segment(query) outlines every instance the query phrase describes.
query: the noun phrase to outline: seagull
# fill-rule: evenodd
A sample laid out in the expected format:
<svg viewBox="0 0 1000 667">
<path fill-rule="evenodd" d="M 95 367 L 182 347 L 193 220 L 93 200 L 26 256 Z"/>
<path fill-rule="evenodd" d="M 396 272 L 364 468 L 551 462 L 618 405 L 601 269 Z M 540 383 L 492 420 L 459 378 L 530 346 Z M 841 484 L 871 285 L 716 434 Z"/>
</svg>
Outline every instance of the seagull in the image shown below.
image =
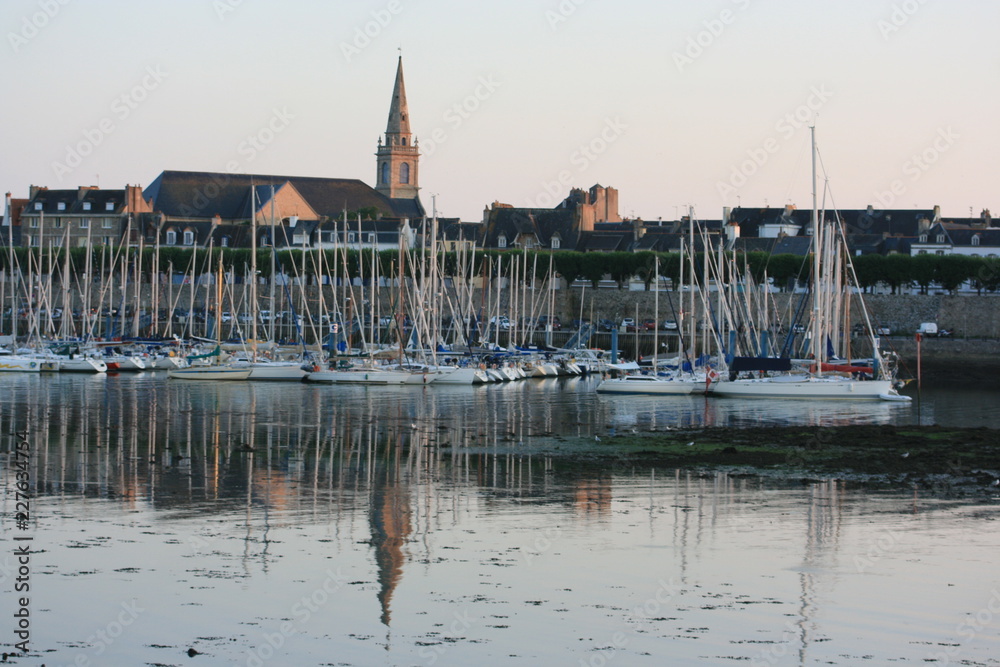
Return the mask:
<svg viewBox="0 0 1000 667">
<path fill-rule="evenodd" d="M 418 427 L 416 423 L 411 423 L 410 426 L 411 429 L 416 430 Z"/>
<path fill-rule="evenodd" d="M 595 441 L 600 442 L 601 440 L 601 438 L 599 436 L 595 435 Z"/>
<path fill-rule="evenodd" d="M 902 458 L 908 458 L 910 454 L 909 452 L 906 452 L 902 454 Z"/>
<path fill-rule="evenodd" d="M 992 484 L 992 486 L 1000 486 L 1000 479 L 996 479 Z"/>
<path fill-rule="evenodd" d="M 694 445 L 695 443 L 694 441 L 690 441 L 692 442 L 687 443 L 688 448 L 689 447 Z"/>
</svg>

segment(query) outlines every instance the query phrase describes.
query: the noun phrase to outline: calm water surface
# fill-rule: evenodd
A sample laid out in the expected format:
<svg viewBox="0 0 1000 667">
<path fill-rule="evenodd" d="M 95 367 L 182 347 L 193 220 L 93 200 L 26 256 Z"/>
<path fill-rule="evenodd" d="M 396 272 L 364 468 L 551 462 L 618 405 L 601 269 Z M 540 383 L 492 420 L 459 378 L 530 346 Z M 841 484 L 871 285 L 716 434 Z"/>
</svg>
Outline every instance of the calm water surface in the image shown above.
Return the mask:
<svg viewBox="0 0 1000 667">
<path fill-rule="evenodd" d="M 836 480 L 792 483 L 729 473 L 698 474 L 676 469 L 610 469 L 532 453 L 537 444 L 566 446 L 622 427 L 649 430 L 702 425 L 916 423 L 916 406 L 801 403 L 771 408 L 756 402 L 596 396 L 591 381 L 545 381 L 470 388 L 375 388 L 167 381 L 161 374 L 116 377 L 0 376 L 3 483 L 3 642 L 13 644 L 15 537 L 31 535 L 31 656 L 23 664 L 160 665 L 722 665 L 1000 664 L 1000 503 L 995 492 L 975 502 L 941 498 L 921 489 L 892 492 L 859 491 Z M 994 396 L 927 392 L 920 404 L 920 422 L 998 427 Z M 15 528 L 14 431 L 26 430 L 31 444 L 32 519 L 27 531 Z"/>
</svg>

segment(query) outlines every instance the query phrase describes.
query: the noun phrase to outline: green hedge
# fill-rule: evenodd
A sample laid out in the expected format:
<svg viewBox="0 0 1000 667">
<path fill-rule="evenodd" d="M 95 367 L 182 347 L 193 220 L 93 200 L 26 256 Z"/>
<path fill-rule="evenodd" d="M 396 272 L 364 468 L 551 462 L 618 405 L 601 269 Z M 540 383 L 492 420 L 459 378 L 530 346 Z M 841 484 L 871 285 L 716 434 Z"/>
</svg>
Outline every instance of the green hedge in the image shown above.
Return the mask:
<svg viewBox="0 0 1000 667">
<path fill-rule="evenodd" d="M 515 267 L 522 281 L 543 280 L 551 268 L 567 281 L 584 280 L 595 286 L 608 275 L 622 287 L 635 275 L 651 287 L 658 269 L 660 276 L 678 284 L 682 259 L 678 253 L 628 252 L 592 253 L 561 251 L 486 250 L 467 258 L 462 267 L 457 253 L 443 253 L 441 265 L 445 276 L 457 277 L 461 269 L 466 278 L 483 275 L 512 277 Z M 979 290 L 996 291 L 1000 288 L 1000 259 L 949 255 L 866 255 L 852 258 L 860 287 L 869 289 L 882 282 L 894 291 L 917 284 L 925 293 L 933 284 L 951 292 L 970 279 Z M 285 274 L 315 276 L 320 274 L 369 278 L 373 270 L 382 276 L 397 275 L 400 259 L 398 251 L 331 251 L 311 251 L 283 250 L 275 253 L 275 263 Z M 780 289 L 792 288 L 796 279 L 808 280 L 810 258 L 753 252 L 731 256 L 724 268 L 724 281 L 748 275 L 759 284 L 767 277 Z M 169 247 L 159 249 L 160 272 L 189 273 L 193 256 L 198 264 L 198 273 L 216 272 L 221 262 L 223 271 L 242 276 L 249 274 L 252 252 L 248 249 L 197 249 Z M 89 252 L 93 274 L 110 271 L 113 264 L 119 272 L 123 261 L 128 262 L 133 281 L 137 264 L 146 283 L 152 275 L 155 250 L 149 247 L 140 251 L 132 247 L 118 254 L 108 246 L 69 249 L 69 266 L 74 280 L 85 271 Z M 13 256 L 24 273 L 30 265 L 33 271 L 61 275 L 65 262 L 62 249 L 42 253 L 36 248 L 15 248 Z M 271 276 L 272 256 L 270 248 L 257 250 L 257 269 L 264 279 Z M 413 277 L 429 261 L 415 252 L 405 258 L 405 274 Z M 694 258 L 696 276 L 703 276 L 703 255 Z M 10 253 L 0 254 L 0 268 L 8 269 Z M 684 275 L 691 270 L 685 258 Z"/>
</svg>

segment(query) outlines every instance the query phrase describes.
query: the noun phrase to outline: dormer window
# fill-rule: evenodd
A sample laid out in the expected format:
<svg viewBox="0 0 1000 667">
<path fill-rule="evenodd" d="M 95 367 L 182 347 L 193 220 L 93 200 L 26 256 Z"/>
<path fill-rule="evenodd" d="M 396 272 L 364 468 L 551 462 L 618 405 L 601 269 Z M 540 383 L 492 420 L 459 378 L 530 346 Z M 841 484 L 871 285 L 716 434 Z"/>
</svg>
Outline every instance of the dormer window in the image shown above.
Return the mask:
<svg viewBox="0 0 1000 667">
<path fill-rule="evenodd" d="M 551 240 L 551 248 L 554 249 L 559 249 L 561 245 L 560 239 L 557 237 L 553 237 Z"/>
<path fill-rule="evenodd" d="M 34 206 L 34 210 L 39 211 L 41 211 L 44 205 L 40 202 L 35 202 Z"/>
<path fill-rule="evenodd" d="M 980 244 L 980 236 L 977 234 L 972 237 L 971 242 L 973 246 L 979 246 Z"/>
<path fill-rule="evenodd" d="M 64 202 L 58 202 L 57 205 L 57 210 L 60 211 L 65 211 L 66 209 L 66 203 Z"/>
<path fill-rule="evenodd" d="M 943 234 L 938 234 L 936 238 L 936 242 L 940 244 L 946 243 L 945 242 L 945 235 Z"/>
<path fill-rule="evenodd" d="M 194 246 L 194 232 L 191 230 L 185 230 L 183 237 L 183 244 L 186 246 Z"/>
<path fill-rule="evenodd" d="M 115 207 L 115 203 L 111 201 L 110 201 L 106 203 L 106 211 L 114 211 Z"/>
<path fill-rule="evenodd" d="M 168 229 L 165 235 L 165 243 L 168 245 L 176 245 L 177 241 L 177 232 L 173 229 Z"/>
<path fill-rule="evenodd" d="M 507 240 L 505 236 L 502 236 L 498 238 L 498 247 L 502 248 L 506 248 L 507 246 Z"/>
<path fill-rule="evenodd" d="M 356 242 L 356 237 L 355 233 L 351 232 L 352 233 L 348 233 L 347 243 L 352 244 Z"/>
<path fill-rule="evenodd" d="M 229 247 L 230 242 L 230 238 L 227 236 L 223 236 L 220 241 L 222 247 Z"/>
<path fill-rule="evenodd" d="M 87 201 L 86 201 L 82 203 L 82 207 L 84 211 L 90 211 L 91 209 L 91 202 Z"/>
<path fill-rule="evenodd" d="M 919 242 L 922 243 L 927 243 L 928 241 L 928 235 L 926 234 L 921 234 L 919 237 Z"/>
<path fill-rule="evenodd" d="M 371 244 L 375 244 L 376 240 L 376 236 L 374 233 L 371 233 L 367 234 L 367 242 Z"/>
</svg>

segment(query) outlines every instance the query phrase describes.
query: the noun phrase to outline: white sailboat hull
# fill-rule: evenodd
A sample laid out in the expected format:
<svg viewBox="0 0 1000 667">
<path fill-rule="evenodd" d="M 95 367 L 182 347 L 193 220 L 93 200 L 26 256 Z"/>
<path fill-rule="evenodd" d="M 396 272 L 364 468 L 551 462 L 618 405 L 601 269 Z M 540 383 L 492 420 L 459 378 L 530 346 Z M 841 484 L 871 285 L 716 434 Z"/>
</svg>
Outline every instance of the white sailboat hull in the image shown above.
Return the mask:
<svg viewBox="0 0 1000 667">
<path fill-rule="evenodd" d="M 396 371 L 359 368 L 339 370 L 310 372 L 305 375 L 305 380 L 311 382 L 342 384 L 381 385 L 429 384 L 433 379 L 433 373 L 413 373 L 406 371 Z"/>
<path fill-rule="evenodd" d="M 460 384 L 464 385 L 479 384 L 490 382 L 483 371 L 477 368 L 472 368 L 460 367 L 452 369 L 444 367 L 439 375 L 435 376 L 433 382 L 436 384 Z"/>
<path fill-rule="evenodd" d="M 250 364 L 251 372 L 249 379 L 253 380 L 276 381 L 301 381 L 306 377 L 307 373 L 298 362 L 258 362 Z"/>
<path fill-rule="evenodd" d="M 16 355 L 4 355 L 0 357 L 0 372 L 39 372 L 43 370 L 58 370 L 58 363 L 31 357 L 24 357 Z M 43 366 L 49 366 L 44 369 Z"/>
<path fill-rule="evenodd" d="M 168 378 L 174 379 L 219 381 L 234 380 L 248 380 L 252 369 L 221 366 L 200 365 L 168 370 Z"/>
<path fill-rule="evenodd" d="M 714 396 L 745 398 L 795 399 L 870 400 L 907 400 L 896 393 L 890 380 L 858 381 L 850 378 L 834 377 L 813 377 L 803 378 L 782 376 L 770 378 L 740 379 L 732 381 L 720 381 L 714 384 L 709 393 Z"/>
<path fill-rule="evenodd" d="M 696 392 L 703 392 L 706 383 L 690 380 L 634 375 L 604 380 L 598 386 L 596 391 L 600 393 L 643 394 L 686 395 Z"/>
<path fill-rule="evenodd" d="M 107 366 L 103 360 L 82 357 L 76 358 L 63 358 L 59 359 L 59 370 L 65 372 L 74 372 L 99 373 L 107 371 Z"/>
</svg>

